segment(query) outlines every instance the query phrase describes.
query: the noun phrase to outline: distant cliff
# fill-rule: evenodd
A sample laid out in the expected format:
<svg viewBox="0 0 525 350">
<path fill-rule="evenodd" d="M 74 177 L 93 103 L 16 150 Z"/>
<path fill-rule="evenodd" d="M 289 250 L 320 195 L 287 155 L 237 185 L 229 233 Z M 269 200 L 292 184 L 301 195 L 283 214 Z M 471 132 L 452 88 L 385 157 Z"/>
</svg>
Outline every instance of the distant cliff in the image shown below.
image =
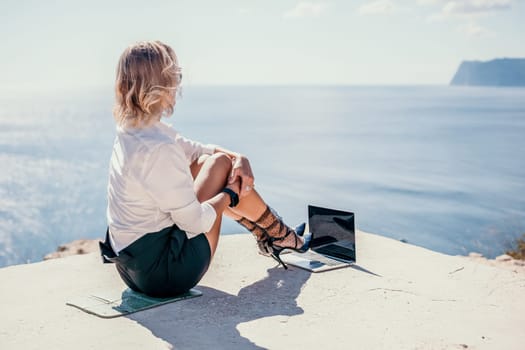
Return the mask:
<svg viewBox="0 0 525 350">
<path fill-rule="evenodd" d="M 496 86 L 525 86 L 525 59 L 517 58 L 503 58 L 484 62 L 480 61 L 463 61 L 460 65 L 450 84 L 453 85 L 473 85 Z"/>
</svg>

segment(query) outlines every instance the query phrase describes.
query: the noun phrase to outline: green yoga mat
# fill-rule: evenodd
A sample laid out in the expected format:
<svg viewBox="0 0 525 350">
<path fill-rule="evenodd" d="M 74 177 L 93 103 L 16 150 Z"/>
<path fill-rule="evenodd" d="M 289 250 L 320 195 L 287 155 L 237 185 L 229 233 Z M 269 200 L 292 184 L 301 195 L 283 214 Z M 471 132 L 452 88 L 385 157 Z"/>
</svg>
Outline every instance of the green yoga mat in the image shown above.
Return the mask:
<svg viewBox="0 0 525 350">
<path fill-rule="evenodd" d="M 79 309 L 85 312 L 104 318 L 112 318 L 152 308 L 169 303 L 201 296 L 203 293 L 196 289 L 192 289 L 184 294 L 169 298 L 155 298 L 127 289 L 123 291 L 105 291 L 94 293 L 90 295 L 77 297 L 65 304 Z"/>
</svg>

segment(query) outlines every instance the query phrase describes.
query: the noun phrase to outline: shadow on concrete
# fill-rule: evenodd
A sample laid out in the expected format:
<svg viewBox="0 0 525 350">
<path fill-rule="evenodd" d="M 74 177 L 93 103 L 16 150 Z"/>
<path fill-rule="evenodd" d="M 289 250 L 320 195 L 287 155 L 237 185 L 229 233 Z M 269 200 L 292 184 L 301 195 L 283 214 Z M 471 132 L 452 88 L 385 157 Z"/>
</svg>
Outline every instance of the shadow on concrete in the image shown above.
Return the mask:
<svg viewBox="0 0 525 350">
<path fill-rule="evenodd" d="M 305 311 L 297 305 L 296 299 L 300 293 L 302 287 L 310 276 L 309 272 L 298 269 L 287 270 L 276 268 L 267 269 L 267 277 L 241 289 L 237 296 L 215 289 L 202 286 L 195 287 L 203 292 L 203 297 L 178 302 L 158 308 L 127 316 L 150 330 L 156 336 L 171 344 L 174 348 L 187 349 L 263 349 L 241 335 L 237 329 L 239 324 L 266 317 L 282 315 L 287 316 L 299 315 Z M 268 332 L 267 336 L 272 337 L 272 332 Z"/>
</svg>

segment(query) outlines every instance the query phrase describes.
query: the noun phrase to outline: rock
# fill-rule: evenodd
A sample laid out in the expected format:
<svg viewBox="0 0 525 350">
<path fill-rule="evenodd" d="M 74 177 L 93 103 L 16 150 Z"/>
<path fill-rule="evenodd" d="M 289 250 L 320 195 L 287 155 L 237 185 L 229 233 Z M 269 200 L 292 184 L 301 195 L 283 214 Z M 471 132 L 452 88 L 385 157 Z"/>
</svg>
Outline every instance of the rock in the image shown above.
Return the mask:
<svg viewBox="0 0 525 350">
<path fill-rule="evenodd" d="M 504 255 L 501 255 L 495 258 L 496 262 L 497 261 L 501 262 L 510 261 L 514 259 L 510 256 L 506 254 L 502 254 Z"/>
<path fill-rule="evenodd" d="M 51 253 L 44 256 L 44 260 L 54 259 L 74 255 L 78 255 L 91 253 L 96 252 L 99 250 L 98 240 L 90 240 L 82 239 L 80 240 L 76 240 L 72 242 L 65 244 L 59 246 L 56 252 Z"/>
<path fill-rule="evenodd" d="M 489 61 L 463 61 L 460 65 L 450 84 L 453 85 L 467 85 L 490 86 L 525 86 L 525 59 L 521 58 L 502 58 Z"/>
</svg>

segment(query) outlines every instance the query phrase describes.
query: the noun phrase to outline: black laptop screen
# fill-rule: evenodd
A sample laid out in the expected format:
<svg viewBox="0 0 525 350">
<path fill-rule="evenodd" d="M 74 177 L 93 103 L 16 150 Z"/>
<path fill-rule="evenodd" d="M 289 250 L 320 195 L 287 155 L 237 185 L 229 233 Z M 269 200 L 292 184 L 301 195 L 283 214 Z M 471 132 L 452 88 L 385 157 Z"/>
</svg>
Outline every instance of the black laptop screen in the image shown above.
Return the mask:
<svg viewBox="0 0 525 350">
<path fill-rule="evenodd" d="M 322 245 L 339 241 L 348 241 L 352 243 L 354 251 L 355 249 L 355 230 L 354 213 L 338 210 L 312 206 L 308 206 L 309 224 L 309 229 L 313 234 L 313 239 L 311 243 L 311 247 L 314 248 Z"/>
</svg>

